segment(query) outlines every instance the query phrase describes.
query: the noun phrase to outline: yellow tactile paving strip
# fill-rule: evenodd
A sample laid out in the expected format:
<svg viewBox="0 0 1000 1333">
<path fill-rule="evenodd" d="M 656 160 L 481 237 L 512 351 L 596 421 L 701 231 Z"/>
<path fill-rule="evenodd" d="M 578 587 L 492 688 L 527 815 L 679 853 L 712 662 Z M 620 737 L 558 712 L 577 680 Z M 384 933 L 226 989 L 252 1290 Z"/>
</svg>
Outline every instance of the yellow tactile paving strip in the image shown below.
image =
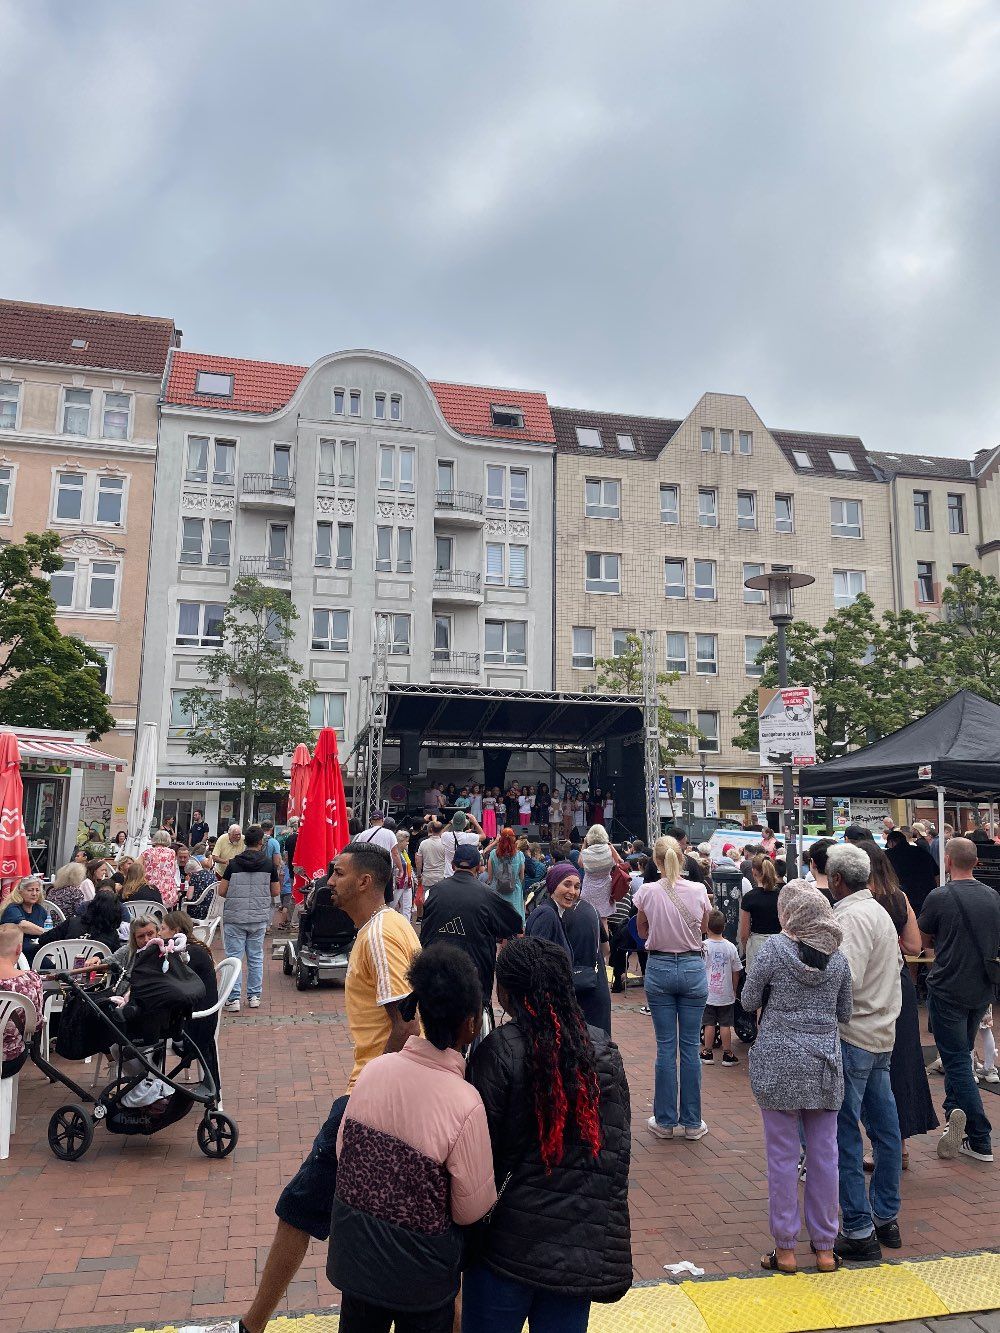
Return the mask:
<svg viewBox="0 0 1000 1333">
<path fill-rule="evenodd" d="M 635 1287 L 617 1304 L 593 1306 L 589 1333 L 758 1333 L 795 1333 L 926 1319 L 1000 1308 L 1000 1253 L 985 1254 L 839 1271 L 834 1274 L 802 1273 L 793 1278 L 781 1275 L 690 1281 Z M 313 1314 L 272 1320 L 267 1333 L 336 1333 L 340 1322 L 336 1314 Z M 181 1333 L 182 1326 L 157 1329 L 156 1333 Z M 142 1327 L 134 1333 L 155 1333 Z"/>
</svg>

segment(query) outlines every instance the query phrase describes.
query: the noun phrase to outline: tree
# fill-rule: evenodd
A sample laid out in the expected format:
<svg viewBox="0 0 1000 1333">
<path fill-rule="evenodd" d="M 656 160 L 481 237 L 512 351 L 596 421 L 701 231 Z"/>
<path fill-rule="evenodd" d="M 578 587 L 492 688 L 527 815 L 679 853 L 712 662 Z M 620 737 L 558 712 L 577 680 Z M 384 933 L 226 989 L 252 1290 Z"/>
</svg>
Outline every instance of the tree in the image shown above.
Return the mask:
<svg viewBox="0 0 1000 1333">
<path fill-rule="evenodd" d="M 57 610 L 47 576 L 62 568 L 63 560 L 58 550 L 60 538 L 54 531 L 27 535 L 21 543 L 0 543 L 0 721 L 6 725 L 84 731 L 93 741 L 116 726 L 100 681 L 103 662 L 99 655 L 79 638 L 62 634 L 55 621 Z"/>
<path fill-rule="evenodd" d="M 996 703 L 1000 703 L 1000 580 L 966 566 L 950 577 L 942 597 L 946 617 L 936 628 L 941 651 L 946 659 L 951 686 L 948 694 L 964 688 L 972 690 Z"/>
<path fill-rule="evenodd" d="M 280 759 L 299 743 L 313 740 L 308 709 L 313 684 L 301 678 L 301 668 L 288 658 L 288 647 L 297 613 L 288 595 L 253 578 L 240 578 L 235 585 L 223 618 L 223 646 L 199 663 L 207 684 L 187 690 L 180 703 L 192 718 L 187 751 L 238 775 L 243 789 L 242 817 L 250 817 L 254 787 L 272 789 L 285 781 Z"/>
<path fill-rule="evenodd" d="M 641 639 L 636 634 L 627 634 L 626 639 L 626 651 L 611 657 L 596 660 L 597 682 L 602 690 L 612 694 L 643 696 L 643 656 Z M 673 766 L 679 754 L 690 749 L 692 738 L 701 739 L 702 733 L 692 724 L 679 722 L 671 716 L 665 690 L 679 679 L 679 672 L 660 672 L 656 677 L 660 701 L 658 716 L 661 767 Z"/>
</svg>

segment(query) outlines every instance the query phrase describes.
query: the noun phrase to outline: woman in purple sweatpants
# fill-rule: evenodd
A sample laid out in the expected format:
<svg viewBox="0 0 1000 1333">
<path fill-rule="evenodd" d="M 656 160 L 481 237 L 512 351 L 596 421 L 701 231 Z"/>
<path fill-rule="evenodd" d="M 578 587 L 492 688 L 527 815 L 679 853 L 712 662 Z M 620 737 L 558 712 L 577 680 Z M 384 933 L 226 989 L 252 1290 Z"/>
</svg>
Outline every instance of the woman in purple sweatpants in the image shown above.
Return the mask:
<svg viewBox="0 0 1000 1333">
<path fill-rule="evenodd" d="M 850 1018 L 852 1007 L 851 975 L 846 959 L 838 950 L 843 936 L 826 899 L 816 888 L 802 880 L 792 880 L 780 892 L 778 910 L 782 931 L 762 943 L 748 972 L 740 1000 L 745 1010 L 764 1006 L 759 1031 L 749 1058 L 750 1084 L 763 1116 L 769 1187 L 769 1224 L 776 1248 L 761 1260 L 764 1268 L 787 1273 L 796 1272 L 795 1249 L 801 1228 L 798 1191 L 799 1125 L 803 1128 L 808 1166 L 804 1192 L 805 1226 L 815 1252 L 819 1271 L 834 1271 L 842 1262 L 832 1249 L 838 1232 L 838 1177 L 837 1116 L 845 1093 L 838 1024 Z"/>
</svg>

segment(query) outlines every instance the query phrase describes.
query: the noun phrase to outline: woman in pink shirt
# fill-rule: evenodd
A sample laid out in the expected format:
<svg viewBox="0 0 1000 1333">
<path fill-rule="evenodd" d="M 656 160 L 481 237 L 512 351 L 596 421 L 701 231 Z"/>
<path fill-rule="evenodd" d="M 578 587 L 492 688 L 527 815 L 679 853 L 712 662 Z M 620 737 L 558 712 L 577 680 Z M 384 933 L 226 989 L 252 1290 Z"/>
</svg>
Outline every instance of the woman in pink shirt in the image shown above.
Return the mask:
<svg viewBox="0 0 1000 1333">
<path fill-rule="evenodd" d="M 654 1078 L 654 1113 L 646 1123 L 657 1138 L 672 1138 L 680 1128 L 685 1139 L 697 1140 L 709 1131 L 701 1115 L 700 1031 L 708 990 L 703 940 L 712 903 L 704 886 L 681 878 L 684 861 L 680 847 L 674 838 L 660 837 L 654 845 L 653 854 L 661 879 L 641 886 L 632 897 L 637 909 L 637 933 L 646 943 L 648 958 L 644 984 L 657 1044 Z M 679 1050 L 679 1101 L 678 1096 L 678 1046 Z"/>
<path fill-rule="evenodd" d="M 164 829 L 160 829 L 153 836 L 152 841 L 153 845 L 140 854 L 139 861 L 143 868 L 146 882 L 158 891 L 165 907 L 170 910 L 176 907 L 180 892 L 180 881 L 176 854 L 173 849 L 171 835 Z"/>
</svg>

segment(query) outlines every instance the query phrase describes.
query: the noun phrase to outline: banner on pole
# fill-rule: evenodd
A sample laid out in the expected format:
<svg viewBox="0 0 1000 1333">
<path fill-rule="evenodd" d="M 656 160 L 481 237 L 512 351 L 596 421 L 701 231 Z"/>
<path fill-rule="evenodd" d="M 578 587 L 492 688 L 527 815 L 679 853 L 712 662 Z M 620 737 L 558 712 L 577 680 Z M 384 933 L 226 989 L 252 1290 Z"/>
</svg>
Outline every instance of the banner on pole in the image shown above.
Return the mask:
<svg viewBox="0 0 1000 1333">
<path fill-rule="evenodd" d="M 802 767 L 816 764 L 813 691 L 811 687 L 794 686 L 781 689 L 759 689 L 759 749 L 762 763 L 771 766 L 785 766 Z"/>
</svg>

